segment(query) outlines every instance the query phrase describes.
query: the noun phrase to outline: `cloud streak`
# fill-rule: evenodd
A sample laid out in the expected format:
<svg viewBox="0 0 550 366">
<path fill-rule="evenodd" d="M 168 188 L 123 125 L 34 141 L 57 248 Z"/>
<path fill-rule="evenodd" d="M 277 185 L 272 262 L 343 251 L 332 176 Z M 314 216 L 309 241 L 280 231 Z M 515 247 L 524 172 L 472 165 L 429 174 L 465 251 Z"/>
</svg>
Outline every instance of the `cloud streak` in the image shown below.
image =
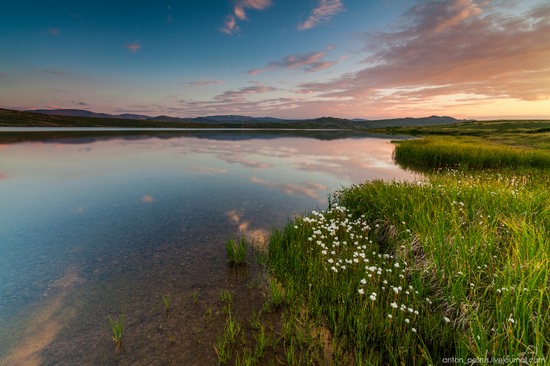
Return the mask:
<svg viewBox="0 0 550 366">
<path fill-rule="evenodd" d="M 198 87 L 212 85 L 223 85 L 224 83 L 224 81 L 220 80 L 194 80 L 196 81 L 186 82 L 182 84 Z"/>
<path fill-rule="evenodd" d="M 277 70 L 278 69 L 294 69 L 299 68 L 309 73 L 320 71 L 331 67 L 337 63 L 334 61 L 325 61 L 321 60 L 327 55 L 324 51 L 314 52 L 298 55 L 290 55 L 283 58 L 282 60 L 269 63 L 267 66 L 247 71 L 251 75 L 256 75 L 260 73 Z M 330 46 L 326 48 L 330 50 L 334 48 Z"/>
<path fill-rule="evenodd" d="M 550 36 L 550 4 L 543 5 L 518 15 L 506 15 L 490 12 L 480 4 L 465 0 L 447 0 L 420 4 L 413 7 L 405 14 L 407 23 L 397 31 L 365 35 L 365 51 L 371 54 L 363 61 L 367 66 L 357 72 L 345 74 L 338 78 L 324 82 L 305 83 L 299 86 L 308 91 L 316 92 L 318 96 L 336 98 L 353 98 L 358 103 L 372 102 L 391 108 L 404 103 L 416 104 L 425 103 L 427 99 L 445 96 L 461 95 L 473 102 L 489 98 L 513 98 L 517 100 L 540 100 L 550 98 Z"/>
<path fill-rule="evenodd" d="M 242 88 L 238 90 L 233 90 L 227 91 L 221 94 L 214 97 L 214 99 L 218 101 L 229 102 L 234 102 L 241 101 L 245 100 L 247 96 L 260 94 L 268 92 L 277 90 L 276 88 L 262 84 L 258 84 L 256 85 Z"/>
<path fill-rule="evenodd" d="M 312 10 L 309 16 L 305 21 L 298 24 L 297 29 L 301 31 L 314 28 L 321 23 L 327 21 L 335 15 L 344 10 L 343 4 L 341 0 L 319 0 L 319 5 Z"/>
<path fill-rule="evenodd" d="M 221 32 L 230 35 L 236 34 L 241 30 L 237 24 L 237 20 L 241 20 L 241 21 L 250 19 L 246 13 L 247 9 L 262 10 L 272 5 L 272 0 L 238 0 L 234 5 L 232 14 L 226 16 L 224 23 L 221 29 Z"/>
</svg>

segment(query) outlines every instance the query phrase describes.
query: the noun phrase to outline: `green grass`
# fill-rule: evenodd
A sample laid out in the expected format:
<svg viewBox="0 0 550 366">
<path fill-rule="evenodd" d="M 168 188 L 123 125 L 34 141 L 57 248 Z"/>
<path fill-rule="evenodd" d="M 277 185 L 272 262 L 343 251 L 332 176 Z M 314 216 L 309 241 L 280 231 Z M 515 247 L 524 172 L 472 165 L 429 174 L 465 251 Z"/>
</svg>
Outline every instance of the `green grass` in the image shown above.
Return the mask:
<svg viewBox="0 0 550 366">
<path fill-rule="evenodd" d="M 231 265 L 246 265 L 247 263 L 246 259 L 247 249 L 247 244 L 245 239 L 242 237 L 238 242 L 234 239 L 229 239 L 226 244 L 226 248 L 228 260 Z"/>
<path fill-rule="evenodd" d="M 164 307 L 165 307 L 166 319 L 167 320 L 169 319 L 170 309 L 172 300 L 170 294 L 166 294 L 168 295 L 162 295 L 162 299 Z"/>
<path fill-rule="evenodd" d="M 420 139 L 399 141 L 394 153 L 395 160 L 400 164 L 406 167 L 425 167 L 473 169 L 489 168 L 493 169 L 544 168 L 550 169 L 550 153 L 545 149 L 536 149 L 491 142 L 475 137 L 460 137 L 456 138 L 445 136 L 431 136 Z"/>
<path fill-rule="evenodd" d="M 112 338 L 115 344 L 115 353 L 118 353 L 120 351 L 124 351 L 123 337 L 124 329 L 124 315 L 122 315 L 115 319 L 109 318 L 109 322 L 112 332 Z"/>
<path fill-rule="evenodd" d="M 410 127 L 395 127 L 371 129 L 367 131 L 389 134 L 400 134 L 420 136 L 439 136 L 447 138 L 447 141 L 454 141 L 458 138 L 463 137 L 468 137 L 483 143 L 488 143 L 527 148 L 550 149 L 550 120 L 536 120 L 532 121 L 522 120 L 506 120 L 502 121 L 476 121 L 453 123 L 455 124 Z"/>
<path fill-rule="evenodd" d="M 452 357 L 459 360 L 497 358 L 536 358 L 543 363 L 550 362 L 550 193 L 550 152 L 537 147 L 537 142 L 524 146 L 508 142 L 523 140 L 522 136 L 510 137 L 507 143 L 484 142 L 478 137 L 462 137 L 438 136 L 398 143 L 394 158 L 403 165 L 425 168 L 424 178 L 415 182 L 371 181 L 339 191 L 327 209 L 294 220 L 283 230 L 273 231 L 269 247 L 269 270 L 272 276 L 284 286 L 289 311 L 330 331 L 334 344 L 333 358 L 345 363 L 376 365 L 411 365 L 440 364 Z M 289 353 L 296 339 L 296 333 L 284 345 Z M 286 361 L 295 363 L 295 358 L 285 352 Z"/>
</svg>

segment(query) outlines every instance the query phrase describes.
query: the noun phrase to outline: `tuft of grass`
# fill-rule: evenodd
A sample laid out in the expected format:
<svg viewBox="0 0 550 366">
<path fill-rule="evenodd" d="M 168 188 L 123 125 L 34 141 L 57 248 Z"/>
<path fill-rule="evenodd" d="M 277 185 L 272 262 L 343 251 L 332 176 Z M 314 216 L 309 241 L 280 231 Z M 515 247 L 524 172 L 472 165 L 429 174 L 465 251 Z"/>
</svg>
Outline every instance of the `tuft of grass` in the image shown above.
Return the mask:
<svg viewBox="0 0 550 366">
<path fill-rule="evenodd" d="M 112 338 L 115 344 L 115 353 L 118 353 L 120 351 L 124 351 L 123 337 L 124 331 L 124 314 L 114 319 L 109 316 L 109 323 L 112 330 Z"/>
<path fill-rule="evenodd" d="M 269 293 L 271 302 L 270 305 L 275 309 L 283 305 L 285 298 L 285 291 L 281 283 L 274 277 L 270 277 L 268 283 L 269 281 Z"/>
<path fill-rule="evenodd" d="M 165 308 L 166 316 L 166 320 L 170 319 L 169 318 L 171 303 L 171 295 L 169 294 L 165 295 L 162 295 L 162 300 Z"/>
<path fill-rule="evenodd" d="M 247 250 L 247 244 L 245 239 L 243 237 L 238 241 L 232 238 L 227 241 L 226 246 L 227 256 L 230 264 L 233 265 L 238 265 L 238 266 L 247 264 L 246 258 Z"/>
<path fill-rule="evenodd" d="M 193 303 L 194 307 L 196 307 L 198 302 L 198 292 L 199 291 L 195 290 L 193 292 Z"/>
<path fill-rule="evenodd" d="M 233 356 L 233 352 L 237 341 L 243 330 L 242 329 L 239 321 L 228 311 L 228 317 L 225 324 L 224 331 L 222 334 L 218 335 L 216 342 L 214 346 L 215 351 L 218 357 L 218 363 L 224 364 L 228 362 Z"/>
</svg>

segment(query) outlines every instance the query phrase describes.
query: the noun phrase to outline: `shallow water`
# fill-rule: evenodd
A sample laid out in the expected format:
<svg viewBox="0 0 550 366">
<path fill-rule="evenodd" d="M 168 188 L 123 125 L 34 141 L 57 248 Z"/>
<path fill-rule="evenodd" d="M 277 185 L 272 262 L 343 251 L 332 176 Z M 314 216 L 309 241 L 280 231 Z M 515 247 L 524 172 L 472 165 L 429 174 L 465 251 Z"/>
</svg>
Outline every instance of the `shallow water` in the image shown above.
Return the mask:
<svg viewBox="0 0 550 366">
<path fill-rule="evenodd" d="M 222 318 L 219 294 L 227 288 L 234 294 L 234 308 L 244 312 L 261 305 L 261 271 L 254 265 L 246 271 L 228 267 L 225 251 L 226 239 L 243 234 L 259 246 L 273 227 L 282 227 L 293 215 L 324 207 L 331 192 L 368 179 L 413 179 L 413 174 L 396 167 L 391 158 L 393 147 L 387 138 L 333 131 L 115 131 L 5 131 L 0 131 L 0 341 L 0 364 L 216 364 L 216 357 L 212 344 Z M 125 353 L 115 354 L 107 318 L 125 315 Z M 172 299 L 170 318 L 166 319 L 162 296 L 169 294 Z"/>
</svg>

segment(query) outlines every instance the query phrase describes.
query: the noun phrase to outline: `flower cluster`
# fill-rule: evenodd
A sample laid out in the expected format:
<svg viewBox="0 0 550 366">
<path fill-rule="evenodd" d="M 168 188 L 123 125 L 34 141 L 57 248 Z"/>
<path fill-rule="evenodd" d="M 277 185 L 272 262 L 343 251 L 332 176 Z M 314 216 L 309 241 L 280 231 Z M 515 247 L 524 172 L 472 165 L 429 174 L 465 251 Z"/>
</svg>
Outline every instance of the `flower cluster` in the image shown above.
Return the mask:
<svg viewBox="0 0 550 366">
<path fill-rule="evenodd" d="M 307 240 L 319 255 L 324 265 L 325 271 L 335 276 L 348 276 L 350 282 L 357 282 L 356 293 L 359 302 L 366 301 L 373 306 L 378 306 L 380 311 L 387 311 L 387 319 L 409 326 L 411 332 L 416 333 L 416 328 L 412 327 L 412 323 L 419 317 L 422 309 L 431 304 L 431 300 L 427 298 L 421 298 L 420 293 L 412 285 L 407 283 L 410 271 L 408 263 L 397 258 L 393 255 L 379 252 L 377 245 L 372 238 L 379 225 L 367 222 L 364 215 L 356 219 L 345 207 L 335 204 L 325 212 L 313 211 L 311 216 L 302 218 L 301 223 L 309 229 L 310 234 Z"/>
</svg>

